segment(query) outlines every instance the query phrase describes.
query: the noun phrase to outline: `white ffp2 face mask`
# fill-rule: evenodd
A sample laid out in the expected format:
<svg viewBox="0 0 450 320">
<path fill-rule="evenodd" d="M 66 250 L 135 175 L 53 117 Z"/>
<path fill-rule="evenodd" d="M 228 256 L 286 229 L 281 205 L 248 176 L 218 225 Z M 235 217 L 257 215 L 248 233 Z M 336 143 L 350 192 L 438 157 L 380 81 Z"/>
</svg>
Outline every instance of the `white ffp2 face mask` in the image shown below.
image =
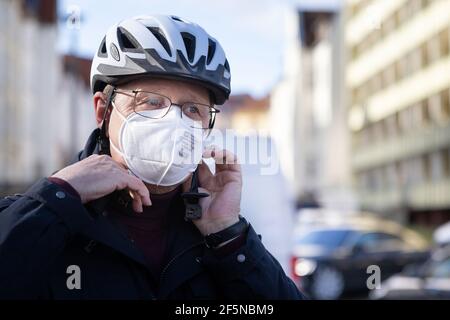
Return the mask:
<svg viewBox="0 0 450 320">
<path fill-rule="evenodd" d="M 119 147 L 115 146 L 111 140 L 110 145 L 122 156 L 127 165 L 130 172 L 145 182 L 153 185 L 170 186 L 183 182 L 196 169 L 202 158 L 203 146 L 203 129 L 193 128 L 194 121 L 185 116 L 181 118 L 181 111 L 179 107 L 172 106 L 167 114 L 162 118 L 157 119 L 147 118 L 152 116 L 153 111 L 145 111 L 138 114 L 133 112 L 126 118 L 114 107 L 119 116 L 124 120 L 119 131 Z"/>
</svg>

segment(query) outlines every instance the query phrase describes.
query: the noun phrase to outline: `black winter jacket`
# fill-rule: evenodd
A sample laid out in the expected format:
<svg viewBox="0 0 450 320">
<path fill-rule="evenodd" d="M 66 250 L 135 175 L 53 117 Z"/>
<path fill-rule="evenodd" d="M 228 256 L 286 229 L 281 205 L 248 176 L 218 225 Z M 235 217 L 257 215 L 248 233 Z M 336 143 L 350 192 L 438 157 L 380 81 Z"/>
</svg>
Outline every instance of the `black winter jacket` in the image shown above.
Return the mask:
<svg viewBox="0 0 450 320">
<path fill-rule="evenodd" d="M 193 299 L 302 299 L 302 295 L 291 280 L 286 276 L 278 262 L 264 247 L 259 237 L 250 225 L 245 244 L 235 252 L 225 257 L 218 256 L 204 245 L 202 236 L 192 223 L 183 220 L 184 206 L 180 197 L 175 201 L 172 208 L 167 263 L 159 279 L 152 275 L 147 266 L 143 255 L 118 225 L 108 218 L 105 209 L 107 203 L 116 199 L 116 193 L 86 205 L 82 203 L 59 186 L 44 178 L 37 182 L 23 194 L 0 199 L 0 299 Z M 95 152 L 97 129 L 91 136 L 85 148 L 79 155 L 79 160 Z M 79 288 L 68 285 L 76 272 L 79 276 Z"/>
</svg>

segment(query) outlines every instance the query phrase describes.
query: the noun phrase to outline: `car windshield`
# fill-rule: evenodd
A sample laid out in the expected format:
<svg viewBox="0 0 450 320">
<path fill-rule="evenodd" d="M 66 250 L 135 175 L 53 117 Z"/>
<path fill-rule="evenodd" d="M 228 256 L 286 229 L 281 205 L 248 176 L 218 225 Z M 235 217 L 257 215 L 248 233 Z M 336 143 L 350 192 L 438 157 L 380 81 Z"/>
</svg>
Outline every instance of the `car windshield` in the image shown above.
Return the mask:
<svg viewBox="0 0 450 320">
<path fill-rule="evenodd" d="M 297 244 L 302 245 L 315 245 L 333 248 L 339 247 L 350 232 L 349 230 L 323 230 L 317 231 L 310 232 L 303 236 L 298 239 Z"/>
</svg>

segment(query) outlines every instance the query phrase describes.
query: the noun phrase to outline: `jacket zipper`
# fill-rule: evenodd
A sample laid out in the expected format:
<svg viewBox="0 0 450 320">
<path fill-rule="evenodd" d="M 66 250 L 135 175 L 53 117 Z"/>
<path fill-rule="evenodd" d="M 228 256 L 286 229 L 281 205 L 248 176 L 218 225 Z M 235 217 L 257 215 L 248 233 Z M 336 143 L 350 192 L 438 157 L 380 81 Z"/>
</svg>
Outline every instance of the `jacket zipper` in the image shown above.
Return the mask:
<svg viewBox="0 0 450 320">
<path fill-rule="evenodd" d="M 160 280 L 159 282 L 161 287 L 161 285 L 167 271 L 174 262 L 176 260 L 181 256 L 187 252 L 200 245 L 204 245 L 204 241 L 203 241 L 192 245 L 175 255 L 166 265 L 163 269 L 160 276 Z"/>
</svg>

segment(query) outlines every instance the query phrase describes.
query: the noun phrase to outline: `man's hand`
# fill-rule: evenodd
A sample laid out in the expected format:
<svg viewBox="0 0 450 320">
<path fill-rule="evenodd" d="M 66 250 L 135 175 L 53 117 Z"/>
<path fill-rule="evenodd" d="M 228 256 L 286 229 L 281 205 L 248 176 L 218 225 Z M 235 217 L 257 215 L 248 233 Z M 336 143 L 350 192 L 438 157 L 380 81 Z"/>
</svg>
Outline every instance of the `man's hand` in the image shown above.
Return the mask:
<svg viewBox="0 0 450 320">
<path fill-rule="evenodd" d="M 239 221 L 240 206 L 242 183 L 242 177 L 240 165 L 237 162 L 236 156 L 227 150 L 217 150 L 211 149 L 204 152 L 203 156 L 206 158 L 214 158 L 216 165 L 216 173 L 213 175 L 206 164 L 202 162 L 199 166 L 199 170 L 198 174 L 200 187 L 198 191 L 209 193 L 210 197 L 202 198 L 199 202 L 203 210 L 202 219 L 192 221 L 204 236 L 205 235 L 218 232 L 230 226 Z"/>
<path fill-rule="evenodd" d="M 151 204 L 150 195 L 148 190 L 144 183 L 139 179 L 129 174 L 127 170 L 109 156 L 105 155 L 92 155 L 85 159 L 62 169 L 52 176 L 62 179 L 69 183 L 79 194 L 83 204 L 102 197 L 111 193 L 117 190 L 128 189 L 133 199 L 133 208 L 135 212 L 143 212 L 143 205 L 150 206 Z"/>
</svg>

